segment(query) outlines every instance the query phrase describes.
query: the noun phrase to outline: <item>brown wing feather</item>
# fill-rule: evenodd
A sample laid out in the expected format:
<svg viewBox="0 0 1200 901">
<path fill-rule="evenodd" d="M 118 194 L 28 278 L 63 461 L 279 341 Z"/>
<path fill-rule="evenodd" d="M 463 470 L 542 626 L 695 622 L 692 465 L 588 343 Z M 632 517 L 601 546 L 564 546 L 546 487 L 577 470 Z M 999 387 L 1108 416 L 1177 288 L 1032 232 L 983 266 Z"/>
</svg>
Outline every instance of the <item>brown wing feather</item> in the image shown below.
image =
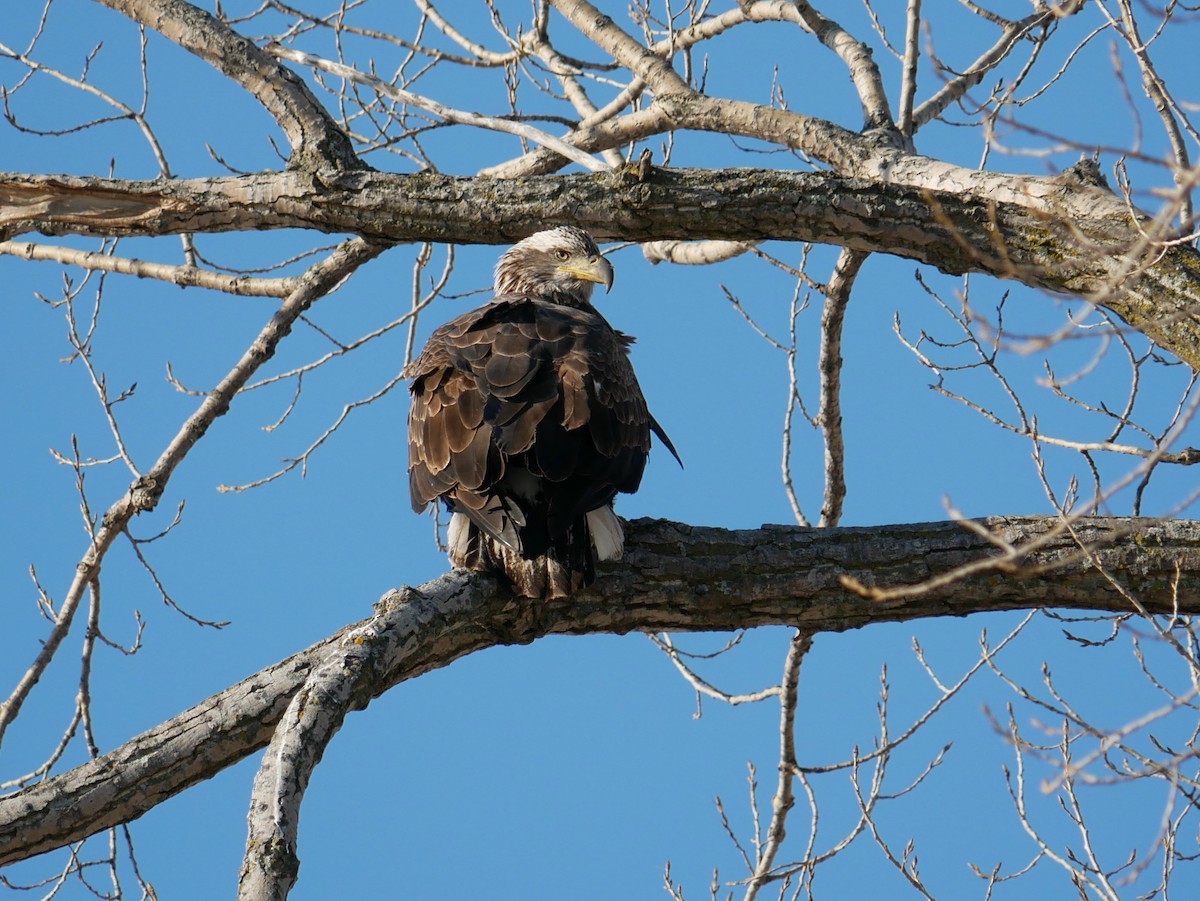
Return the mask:
<svg viewBox="0 0 1200 901">
<path fill-rule="evenodd" d="M 502 572 L 517 594 L 548 599 L 561 597 L 594 579 L 596 560 L 619 558 L 624 539 L 611 505 L 616 492 L 632 492 L 639 486 L 653 432 L 673 448 L 649 413 L 626 353 L 633 339 L 614 331 L 589 303 L 594 283 L 611 287 L 613 271 L 589 235 L 576 227 L 559 227 L 536 233 L 504 253 L 496 267 L 497 300 L 439 327 L 410 369 L 412 400 L 409 422 L 409 473 L 413 507 L 419 510 L 440 497 L 453 514 L 448 531 L 449 556 L 453 565 Z"/>
<path fill-rule="evenodd" d="M 650 441 L 650 416 L 627 356 L 627 339 L 615 332 L 598 313 L 524 298 L 506 298 L 460 316 L 435 331 L 407 374 L 413 377 L 409 435 L 410 486 L 414 508 L 421 509 L 441 495 L 497 539 L 526 513 L 496 500 L 519 469 L 550 480 L 544 500 L 550 535 L 523 535 L 522 542 L 543 546 L 585 513 L 611 501 L 616 492 L 633 492 L 639 485 Z"/>
</svg>

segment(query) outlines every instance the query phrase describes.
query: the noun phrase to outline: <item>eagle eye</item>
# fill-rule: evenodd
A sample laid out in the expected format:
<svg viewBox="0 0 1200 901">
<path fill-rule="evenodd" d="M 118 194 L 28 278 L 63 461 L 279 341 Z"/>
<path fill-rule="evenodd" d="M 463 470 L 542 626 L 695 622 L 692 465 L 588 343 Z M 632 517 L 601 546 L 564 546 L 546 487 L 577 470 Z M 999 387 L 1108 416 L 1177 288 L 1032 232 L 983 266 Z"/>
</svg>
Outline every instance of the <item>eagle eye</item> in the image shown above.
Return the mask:
<svg viewBox="0 0 1200 901">
<path fill-rule="evenodd" d="M 569 257 L 569 253 L 564 249 L 561 248 L 554 251 L 554 255 L 557 260 L 562 261 L 566 261 Z"/>
</svg>

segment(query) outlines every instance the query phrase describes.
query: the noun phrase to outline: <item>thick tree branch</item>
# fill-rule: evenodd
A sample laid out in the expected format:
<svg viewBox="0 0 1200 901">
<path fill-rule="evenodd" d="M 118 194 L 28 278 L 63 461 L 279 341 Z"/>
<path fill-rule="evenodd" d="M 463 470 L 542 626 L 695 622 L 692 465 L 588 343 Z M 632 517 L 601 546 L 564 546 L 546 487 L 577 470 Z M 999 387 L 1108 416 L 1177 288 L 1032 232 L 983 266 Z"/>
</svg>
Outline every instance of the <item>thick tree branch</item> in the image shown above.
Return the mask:
<svg viewBox="0 0 1200 901">
<path fill-rule="evenodd" d="M 817 159 L 824 160 L 840 172 L 849 172 L 861 158 L 864 148 L 857 135 L 826 120 L 749 102 L 708 96 L 690 88 L 671 66 L 669 61 L 633 38 L 586 0 L 553 0 L 553 5 L 584 35 L 645 84 L 655 97 L 654 106 L 664 113 L 673 128 L 709 131 L 753 137 L 800 150 Z M 824 19 L 830 29 L 819 26 L 818 37 L 836 47 L 842 41 L 834 34 L 841 31 Z M 864 99 L 864 112 L 870 120 L 871 112 Z"/>
<path fill-rule="evenodd" d="M 249 827 L 245 855 L 239 875 L 238 898 L 247 901 L 281 901 L 287 897 L 295 881 L 299 866 L 297 852 L 300 805 L 312 775 L 330 741 L 342 725 L 346 713 L 355 708 L 355 695 L 363 683 L 371 686 L 380 676 L 368 666 L 381 655 L 373 652 L 382 635 L 368 625 L 366 629 L 351 630 L 340 644 L 344 651 L 327 655 L 294 694 L 283 720 L 277 725 L 254 782 L 248 818 Z"/>
<path fill-rule="evenodd" d="M 387 594 L 370 617 L 216 695 L 85 766 L 0 799 L 0 866 L 67 844 L 117 823 L 132 820 L 161 802 L 265 746 L 293 696 L 315 668 L 366 644 L 369 657 L 361 664 L 378 675 L 357 689 L 356 707 L 393 686 L 486 647 L 529 643 L 545 635 L 714 630 L 786 624 L 812 631 L 844 631 L 876 622 L 1042 607 L 1129 612 L 1129 600 L 1114 587 L 1110 574 L 1152 614 L 1200 614 L 1200 522 L 1088 518 L 1075 524 L 1074 532 L 1094 553 L 1079 555 L 1077 542 L 1050 518 L 991 518 L 972 530 L 951 522 L 865 528 L 812 529 L 776 526 L 738 532 L 645 519 L 630 523 L 626 560 L 608 566 L 596 585 L 565 603 L 515 600 L 487 577 L 456 571 L 423 586 Z M 852 595 L 842 587 L 843 576 L 880 587 L 920 582 L 997 551 L 985 530 L 1010 545 L 1039 541 L 1023 572 L 994 571 L 917 595 L 879 602 Z"/>
<path fill-rule="evenodd" d="M 364 164 L 357 158 L 349 139 L 299 77 L 280 64 L 251 41 L 236 33 L 220 20 L 184 0 L 100 0 L 107 6 L 162 35 L 205 61 L 251 93 L 284 131 L 292 151 L 289 166 L 296 168 L 363 168 Z"/>
<path fill-rule="evenodd" d="M 32 231 L 122 236 L 294 228 L 356 234 L 377 242 L 429 240 L 459 243 L 509 243 L 530 232 L 530 223 L 582 225 L 601 237 L 643 241 L 667 239 L 782 240 L 817 242 L 911 258 L 951 273 L 980 272 L 1099 302 L 1196 369 L 1200 366 L 1200 254 L 1187 245 L 1154 240 L 1164 223 L 1133 219 L 1121 197 L 1069 177 L 1035 178 L 974 171 L 912 155 L 883 154 L 877 165 L 881 179 L 862 179 L 772 170 L 652 170 L 642 179 L 607 173 L 510 180 L 356 172 L 309 175 L 296 172 L 266 173 L 238 177 L 147 182 L 83 177 L 0 174 L 0 237 Z"/>
</svg>

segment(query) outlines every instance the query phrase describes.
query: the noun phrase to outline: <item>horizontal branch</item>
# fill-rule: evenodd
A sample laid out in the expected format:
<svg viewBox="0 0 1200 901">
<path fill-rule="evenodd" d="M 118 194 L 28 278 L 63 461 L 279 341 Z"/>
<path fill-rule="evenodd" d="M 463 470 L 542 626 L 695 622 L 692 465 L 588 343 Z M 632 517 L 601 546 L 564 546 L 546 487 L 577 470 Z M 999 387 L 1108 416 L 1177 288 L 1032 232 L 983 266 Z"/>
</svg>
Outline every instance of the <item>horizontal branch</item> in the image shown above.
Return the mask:
<svg viewBox="0 0 1200 901">
<path fill-rule="evenodd" d="M 1075 538 L 1059 532 L 1053 518 L 990 518 L 973 530 L 951 522 L 857 528 L 816 529 L 776 526 L 738 532 L 648 519 L 629 523 L 626 559 L 606 566 L 596 585 L 564 602 L 516 601 L 489 577 L 457 571 L 418 588 L 388 593 L 372 616 L 210 698 L 92 762 L 0 799 L 0 866 L 71 843 L 117 823 L 126 822 L 265 746 L 291 698 L 314 668 L 338 653 L 344 640 L 360 645 L 386 635 L 387 656 L 370 662 L 375 677 L 357 707 L 391 687 L 486 647 L 529 643 L 545 635 L 724 630 L 784 624 L 815 632 L 848 630 L 877 622 L 1039 607 L 1131 612 L 1130 600 L 1113 585 L 1112 577 L 1149 612 L 1200 614 L 1200 522 L 1095 518 L 1074 523 Z M 998 570 L 887 601 L 866 600 L 842 588 L 845 577 L 880 588 L 924 581 L 998 552 L 983 531 L 1012 546 L 1035 542 L 1021 573 Z M 1079 554 L 1079 543 L 1094 549 L 1089 556 Z"/>
<path fill-rule="evenodd" d="M 1121 198 L 1106 190 L 1065 177 L 1037 178 L 977 172 L 906 154 L 891 161 L 887 178 L 846 178 L 823 173 L 735 169 L 626 171 L 505 180 L 422 174 L 277 172 L 224 178 L 134 181 L 89 177 L 0 174 L 0 239 L 31 231 L 120 237 L 293 228 L 359 235 L 374 242 L 509 243 L 527 234 L 532 224 L 577 224 L 602 237 L 635 241 L 715 239 L 744 242 L 770 239 L 821 243 L 910 258 L 951 273 L 980 272 L 1099 302 L 1196 369 L 1200 364 L 1200 254 L 1184 244 L 1160 245 L 1146 236 L 1151 224 L 1133 219 Z"/>
<path fill-rule="evenodd" d="M 75 266 L 89 270 L 117 273 L 169 282 L 182 287 L 200 287 L 241 296 L 272 297 L 285 297 L 297 286 L 297 277 L 266 278 L 237 275 L 232 276 L 193 266 L 152 263 L 136 259 L 114 256 L 108 253 L 81 251 L 72 248 L 24 242 L 1 241 L 0 254 L 10 255 L 28 260 L 40 260 Z"/>
</svg>

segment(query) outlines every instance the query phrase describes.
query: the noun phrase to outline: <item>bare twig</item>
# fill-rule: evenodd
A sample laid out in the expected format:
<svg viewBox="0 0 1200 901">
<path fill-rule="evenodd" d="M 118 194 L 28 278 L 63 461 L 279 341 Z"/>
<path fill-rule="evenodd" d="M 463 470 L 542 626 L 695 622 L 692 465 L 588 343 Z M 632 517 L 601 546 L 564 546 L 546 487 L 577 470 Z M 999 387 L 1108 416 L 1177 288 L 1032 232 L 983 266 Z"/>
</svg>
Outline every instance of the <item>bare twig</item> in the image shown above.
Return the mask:
<svg viewBox="0 0 1200 901">
<path fill-rule="evenodd" d="M 605 171 L 607 166 L 582 150 L 547 133 L 521 122 L 451 108 L 435 100 L 393 86 L 375 77 L 339 63 L 272 43 L 267 46 L 266 51 L 276 57 L 316 68 L 344 79 L 368 86 L 382 96 L 427 110 L 447 121 L 509 133 L 542 145 L 592 171 Z"/>
<path fill-rule="evenodd" d="M 155 508 L 175 469 L 218 417 L 224 414 L 236 394 L 262 364 L 270 359 L 277 345 L 290 331 L 296 319 L 316 301 L 335 288 L 355 269 L 380 252 L 380 248 L 359 239 L 351 239 L 327 258 L 311 267 L 238 362 L 205 398 L 146 473 L 131 484 L 125 494 L 109 508 L 77 567 L 71 584 L 61 604 L 53 627 L 45 638 L 33 662 L 4 702 L 0 704 L 0 740 L 9 725 L 14 721 L 31 690 L 41 677 L 67 633 L 87 587 L 98 577 L 103 559 L 111 544 L 135 515 Z"/>
</svg>

